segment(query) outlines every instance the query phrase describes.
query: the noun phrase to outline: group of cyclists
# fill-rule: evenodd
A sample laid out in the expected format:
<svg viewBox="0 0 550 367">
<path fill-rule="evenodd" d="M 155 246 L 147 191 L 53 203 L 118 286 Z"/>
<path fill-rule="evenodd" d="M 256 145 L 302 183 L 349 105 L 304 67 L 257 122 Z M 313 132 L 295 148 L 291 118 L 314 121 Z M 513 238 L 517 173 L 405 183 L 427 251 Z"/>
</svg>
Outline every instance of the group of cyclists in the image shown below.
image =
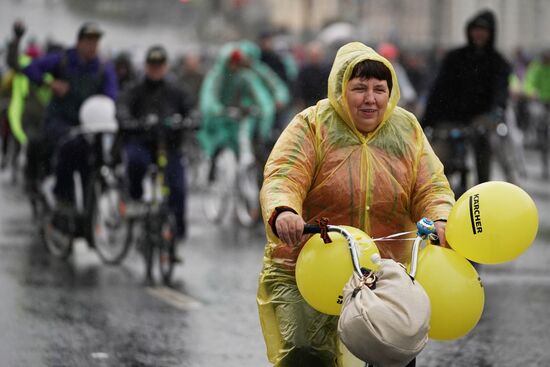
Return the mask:
<svg viewBox="0 0 550 367">
<path fill-rule="evenodd" d="M 32 196 L 39 188 L 40 180 L 48 173 L 55 175 L 55 211 L 75 206 L 75 190 L 74 173 L 78 172 L 84 187 L 88 184 L 90 145 L 82 135 L 68 139 L 70 130 L 79 125 L 79 108 L 87 98 L 99 94 L 107 96 L 116 103 L 117 119 L 122 127 L 127 120 L 144 124 L 152 118 L 166 122 L 176 118 L 198 117 L 198 131 L 174 132 L 168 137 L 165 172 L 169 193 L 168 203 L 176 218 L 178 243 L 186 237 L 187 163 L 196 164 L 182 155 L 185 134 L 192 134 L 209 161 L 213 161 L 222 148 L 229 147 L 239 154 L 239 131 L 244 130 L 251 143 L 254 158 L 261 168 L 278 135 L 290 119 L 293 109 L 326 97 L 327 64 L 323 64 L 319 44 L 313 43 L 306 47 L 312 58 L 301 60 L 301 66 L 273 49 L 273 33 L 262 32 L 257 43 L 246 40 L 227 43 L 221 48 L 207 73 L 199 71 L 199 59 L 190 57 L 172 74 L 170 55 L 162 45 L 153 45 L 147 50 L 143 64 L 143 75 L 138 78 L 130 55 L 122 53 L 110 60 L 99 57 L 99 46 L 104 32 L 97 23 L 87 22 L 79 28 L 73 48 L 63 48 L 53 44 L 42 56 L 36 45 L 30 44 L 23 53 L 20 49 L 26 30 L 22 21 L 15 21 L 5 59 L 11 71 L 3 76 L 3 89 L 9 89 L 9 104 L 2 117 L 4 132 L 2 146 L 2 166 L 6 165 L 10 145 L 14 147 L 12 157 L 18 155 L 17 147 L 23 146 L 25 156 L 24 179 L 26 191 Z M 527 66 L 521 75 L 508 67 L 504 59 L 500 70 L 493 70 L 488 62 L 486 73 L 505 76 L 506 81 L 488 86 L 488 92 L 480 92 L 481 84 L 471 84 L 461 74 L 452 70 L 453 65 L 463 65 L 462 60 L 485 60 L 478 51 L 469 51 L 475 44 L 479 29 L 487 30 L 489 45 L 493 56 L 494 31 L 490 16 L 484 14 L 467 27 L 469 44 L 464 51 L 450 53 L 442 61 L 435 79 L 430 93 L 415 91 L 415 101 L 406 101 L 413 107 L 424 101 L 422 124 L 435 129 L 442 126 L 440 122 L 455 124 L 449 106 L 462 103 L 468 98 L 477 103 L 485 101 L 493 106 L 485 111 L 493 120 L 487 124 L 493 127 L 495 119 L 506 120 L 502 111 L 508 98 L 513 107 L 521 107 L 519 96 L 542 102 L 547 112 L 550 99 L 548 82 L 550 66 L 548 51 Z M 142 182 L 149 166 L 155 162 L 155 135 L 146 132 L 123 129 L 113 157 L 124 166 L 127 186 L 127 208 L 138 206 L 143 194 Z M 492 156 L 487 148 L 495 144 L 488 141 L 475 145 L 479 182 L 489 179 L 488 163 Z M 543 176 L 548 178 L 548 121 L 537 124 L 536 143 L 542 154 Z M 387 57 L 398 63 L 399 52 L 395 45 L 383 44 L 378 49 L 387 51 Z M 455 92 L 458 85 L 475 85 L 475 93 Z M 518 111 L 518 124 L 526 132 L 532 129 Z M 452 161 L 444 162 L 450 170 L 458 157 L 451 154 Z M 450 77 L 462 76 L 459 84 L 446 80 Z M 475 129 L 464 122 L 469 118 L 458 116 L 466 129 Z M 468 157 L 464 153 L 458 165 L 465 165 Z M 470 108 L 457 107 L 459 111 L 477 112 Z M 174 261 L 181 261 L 175 250 L 172 255 Z M 513 93 L 508 97 L 508 78 Z M 315 85 L 316 81 L 324 81 L 321 87 Z M 464 192 L 464 184 L 456 193 Z M 449 94 L 447 103 L 441 99 Z M 488 139 L 484 133 L 477 138 Z M 427 135 L 436 140 L 438 135 Z M 243 120 L 247 126 L 238 126 Z"/>
<path fill-rule="evenodd" d="M 96 22 L 86 22 L 79 28 L 74 47 L 53 49 L 44 54 L 21 52 L 20 45 L 26 30 L 22 21 L 15 21 L 9 45 L 7 59 L 10 70 L 10 98 L 5 117 L 15 146 L 24 146 L 25 158 L 24 179 L 26 191 L 32 196 L 42 190 L 41 182 L 47 174 L 55 176 L 53 212 L 67 212 L 75 207 L 77 189 L 74 177 L 77 172 L 83 188 L 90 186 L 90 156 L 93 148 L 86 136 L 70 134 L 80 125 L 79 110 L 86 100 L 97 95 L 108 96 L 116 106 L 116 119 L 121 127 L 110 152 L 114 162 L 124 167 L 126 199 L 124 212 L 130 214 L 139 210 L 144 190 L 143 180 L 150 166 L 157 162 L 157 136 L 147 129 L 153 119 L 163 125 L 170 125 L 172 121 L 200 117 L 200 129 L 195 137 L 208 158 L 213 159 L 222 147 L 231 147 L 238 152 L 238 125 L 229 109 L 238 109 L 240 113 L 248 116 L 246 130 L 249 139 L 266 149 L 254 149 L 254 156 L 264 160 L 274 139 L 276 123 L 282 121 L 284 111 L 290 101 L 289 85 L 265 62 L 261 61 L 262 49 L 255 43 L 248 41 L 229 43 L 222 48 L 213 66 L 205 77 L 191 67 L 173 77 L 168 51 L 161 45 L 153 45 L 146 51 L 142 76 L 138 78 L 128 55 L 122 54 L 110 61 L 100 57 L 99 47 L 104 31 Z M 182 243 L 187 234 L 186 205 L 187 190 L 186 163 L 182 153 L 183 135 L 196 133 L 179 129 L 166 134 L 166 161 L 163 165 L 168 195 L 168 204 L 176 221 L 176 243 Z M 59 220 L 51 222 L 60 232 L 69 231 Z M 174 247 L 171 256 L 175 263 L 182 261 Z"/>
</svg>

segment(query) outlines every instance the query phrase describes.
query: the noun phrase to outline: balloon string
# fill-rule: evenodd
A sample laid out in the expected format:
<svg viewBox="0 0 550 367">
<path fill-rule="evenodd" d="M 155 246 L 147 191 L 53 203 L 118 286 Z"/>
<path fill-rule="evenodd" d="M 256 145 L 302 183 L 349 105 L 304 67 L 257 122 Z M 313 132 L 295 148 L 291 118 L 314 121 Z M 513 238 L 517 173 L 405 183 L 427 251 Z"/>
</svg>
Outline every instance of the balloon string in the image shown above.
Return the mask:
<svg viewBox="0 0 550 367">
<path fill-rule="evenodd" d="M 396 233 L 391 235 L 373 239 L 373 241 L 379 241 L 398 240 L 413 240 L 416 238 L 406 238 L 394 239 L 395 237 L 399 237 L 405 235 L 413 233 L 416 233 L 416 231 L 405 231 L 407 232 L 402 232 Z"/>
<path fill-rule="evenodd" d="M 416 240 L 416 237 L 412 238 L 398 238 L 400 239 L 384 238 L 375 239 L 372 241 L 412 241 Z"/>
</svg>

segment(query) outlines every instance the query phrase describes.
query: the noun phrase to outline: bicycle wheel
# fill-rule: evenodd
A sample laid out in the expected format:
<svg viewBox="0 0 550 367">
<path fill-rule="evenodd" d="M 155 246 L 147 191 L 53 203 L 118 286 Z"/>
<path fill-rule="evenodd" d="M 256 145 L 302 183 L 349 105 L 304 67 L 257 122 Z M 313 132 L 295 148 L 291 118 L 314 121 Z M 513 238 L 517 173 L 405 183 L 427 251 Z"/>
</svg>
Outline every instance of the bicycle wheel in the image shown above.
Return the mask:
<svg viewBox="0 0 550 367">
<path fill-rule="evenodd" d="M 145 264 L 145 282 L 148 284 L 154 284 L 153 269 L 154 245 L 153 243 L 156 239 L 151 238 L 150 233 L 146 232 L 145 236 L 139 240 L 139 246 L 144 258 Z"/>
<path fill-rule="evenodd" d="M 91 204 L 91 239 L 102 261 L 107 264 L 118 264 L 125 258 L 130 246 L 131 226 L 124 214 L 124 205 L 121 192 L 119 188 L 115 186 L 110 186 L 98 180 L 94 184 L 94 199 Z"/>
<path fill-rule="evenodd" d="M 224 212 L 228 206 L 228 199 L 232 197 L 232 191 L 235 185 L 237 170 L 237 158 L 235 153 L 230 149 L 224 149 L 214 157 L 211 163 L 209 178 L 209 183 L 203 201 L 203 209 L 207 219 L 215 223 L 221 222 Z"/>
<path fill-rule="evenodd" d="M 208 181 L 208 173 L 209 167 L 208 160 L 202 151 L 196 138 L 192 136 L 185 141 L 183 150 L 184 152 L 183 156 L 185 163 L 187 184 L 190 191 L 203 191 Z"/>
<path fill-rule="evenodd" d="M 72 252 L 72 247 L 73 237 L 71 227 L 70 218 L 48 210 L 41 219 L 41 233 L 44 244 L 49 253 L 58 258 L 64 260 L 68 258 Z"/>
<path fill-rule="evenodd" d="M 258 221 L 260 214 L 259 196 L 258 169 L 256 163 L 243 170 L 238 178 L 239 184 L 236 203 L 235 204 L 236 214 L 240 224 L 247 227 L 254 225 Z"/>
<path fill-rule="evenodd" d="M 158 237 L 158 242 L 156 247 L 159 263 L 159 270 L 162 281 L 165 285 L 170 285 L 174 267 L 173 254 L 175 250 L 176 242 L 176 222 L 174 216 L 170 214 L 166 216 L 162 222 L 160 229 L 161 231 Z"/>
</svg>

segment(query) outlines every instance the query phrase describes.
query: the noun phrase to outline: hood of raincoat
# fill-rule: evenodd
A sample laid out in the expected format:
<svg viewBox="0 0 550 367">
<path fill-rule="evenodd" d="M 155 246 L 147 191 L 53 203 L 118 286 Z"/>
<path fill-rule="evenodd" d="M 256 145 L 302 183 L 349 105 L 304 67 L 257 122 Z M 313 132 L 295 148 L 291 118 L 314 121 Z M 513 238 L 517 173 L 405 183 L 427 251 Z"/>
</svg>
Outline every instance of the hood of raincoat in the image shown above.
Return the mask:
<svg viewBox="0 0 550 367">
<path fill-rule="evenodd" d="M 474 16 L 467 22 L 465 30 L 467 39 L 469 45 L 473 45 L 472 38 L 470 32 L 473 27 L 482 27 L 488 29 L 490 33 L 490 38 L 485 48 L 489 49 L 493 49 L 494 47 L 496 35 L 496 18 L 493 12 L 489 10 L 485 10 L 480 12 Z"/>
<path fill-rule="evenodd" d="M 220 68 L 227 68 L 227 62 L 233 50 L 240 50 L 246 58 L 247 58 L 252 62 L 258 62 L 260 59 L 261 51 L 259 47 L 251 41 L 245 40 L 230 42 L 223 45 L 220 49 L 216 58 L 214 66 Z"/>
<path fill-rule="evenodd" d="M 238 45 L 239 47 L 244 53 L 251 61 L 251 62 L 255 62 L 260 61 L 261 55 L 261 49 L 254 43 L 250 41 L 246 40 L 241 40 Z"/>
<path fill-rule="evenodd" d="M 356 65 L 361 62 L 367 60 L 372 60 L 381 62 L 388 67 L 391 72 L 393 85 L 388 104 L 382 123 L 375 129 L 374 134 L 387 121 L 394 111 L 400 98 L 400 92 L 397 77 L 394 68 L 388 60 L 377 53 L 371 48 L 359 42 L 351 42 L 340 48 L 336 55 L 329 77 L 328 84 L 328 98 L 332 106 L 351 129 L 361 136 L 351 118 L 345 94 L 346 87 L 353 70 Z"/>
</svg>

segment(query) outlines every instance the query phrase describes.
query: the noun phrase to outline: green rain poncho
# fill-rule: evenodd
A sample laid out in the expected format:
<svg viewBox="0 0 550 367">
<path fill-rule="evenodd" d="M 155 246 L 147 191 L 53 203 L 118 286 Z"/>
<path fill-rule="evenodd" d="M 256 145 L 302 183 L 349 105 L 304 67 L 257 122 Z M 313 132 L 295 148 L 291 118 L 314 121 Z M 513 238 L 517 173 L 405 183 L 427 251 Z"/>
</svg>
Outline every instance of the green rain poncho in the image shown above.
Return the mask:
<svg viewBox="0 0 550 367">
<path fill-rule="evenodd" d="M 221 147 L 229 147 L 238 152 L 238 144 L 239 124 L 244 124 L 250 138 L 258 135 L 264 142 L 270 137 L 275 115 L 275 103 L 268 89 L 263 82 L 261 77 L 251 68 L 242 68 L 232 73 L 228 66 L 228 60 L 232 51 L 236 49 L 242 50 L 240 43 L 229 43 L 222 48 L 214 66 L 206 76 L 201 88 L 199 99 L 199 104 L 202 120 L 201 129 L 197 135 L 201 146 L 208 156 L 213 156 Z M 231 118 L 226 109 L 229 107 L 237 107 L 243 109 L 251 109 L 256 112 L 241 121 Z"/>
<path fill-rule="evenodd" d="M 337 53 L 329 78 L 328 98 L 296 115 L 278 140 L 265 166 L 264 181 L 260 196 L 268 243 L 265 249 L 264 266 L 260 276 L 257 300 L 269 360 L 277 366 L 297 366 L 301 365 L 332 366 L 341 365 L 336 333 L 337 317 L 322 314 L 309 307 L 298 292 L 294 275 L 295 262 L 302 246 L 291 248 L 281 243 L 272 231 L 269 221 L 280 207 L 293 208 L 308 224 L 326 216 L 332 225 L 348 225 L 361 229 L 374 238 L 417 229 L 414 224 L 424 216 L 433 220 L 446 219 L 454 202 L 454 196 L 443 173 L 443 166 L 432 150 L 415 116 L 398 106 L 399 89 L 394 69 L 389 62 L 367 46 L 354 42 L 343 46 Z M 392 72 L 393 86 L 383 121 L 374 131 L 365 136 L 358 131 L 350 117 L 345 95 L 347 83 L 355 65 L 367 59 L 376 60 L 385 64 Z M 411 245 L 409 241 L 377 242 L 381 255 L 406 264 L 409 260 Z"/>
<path fill-rule="evenodd" d="M 12 84 L 12 92 L 8 112 L 10 126 L 15 137 L 19 143 L 26 145 L 30 134 L 31 138 L 41 134 L 43 113 L 51 97 L 51 92 L 48 86 L 34 86 L 24 74 L 19 72 L 15 72 Z M 25 67 L 32 61 L 30 57 L 23 55 L 19 58 L 19 63 L 21 68 Z M 48 74 L 45 79 L 50 80 L 52 77 Z"/>
</svg>

